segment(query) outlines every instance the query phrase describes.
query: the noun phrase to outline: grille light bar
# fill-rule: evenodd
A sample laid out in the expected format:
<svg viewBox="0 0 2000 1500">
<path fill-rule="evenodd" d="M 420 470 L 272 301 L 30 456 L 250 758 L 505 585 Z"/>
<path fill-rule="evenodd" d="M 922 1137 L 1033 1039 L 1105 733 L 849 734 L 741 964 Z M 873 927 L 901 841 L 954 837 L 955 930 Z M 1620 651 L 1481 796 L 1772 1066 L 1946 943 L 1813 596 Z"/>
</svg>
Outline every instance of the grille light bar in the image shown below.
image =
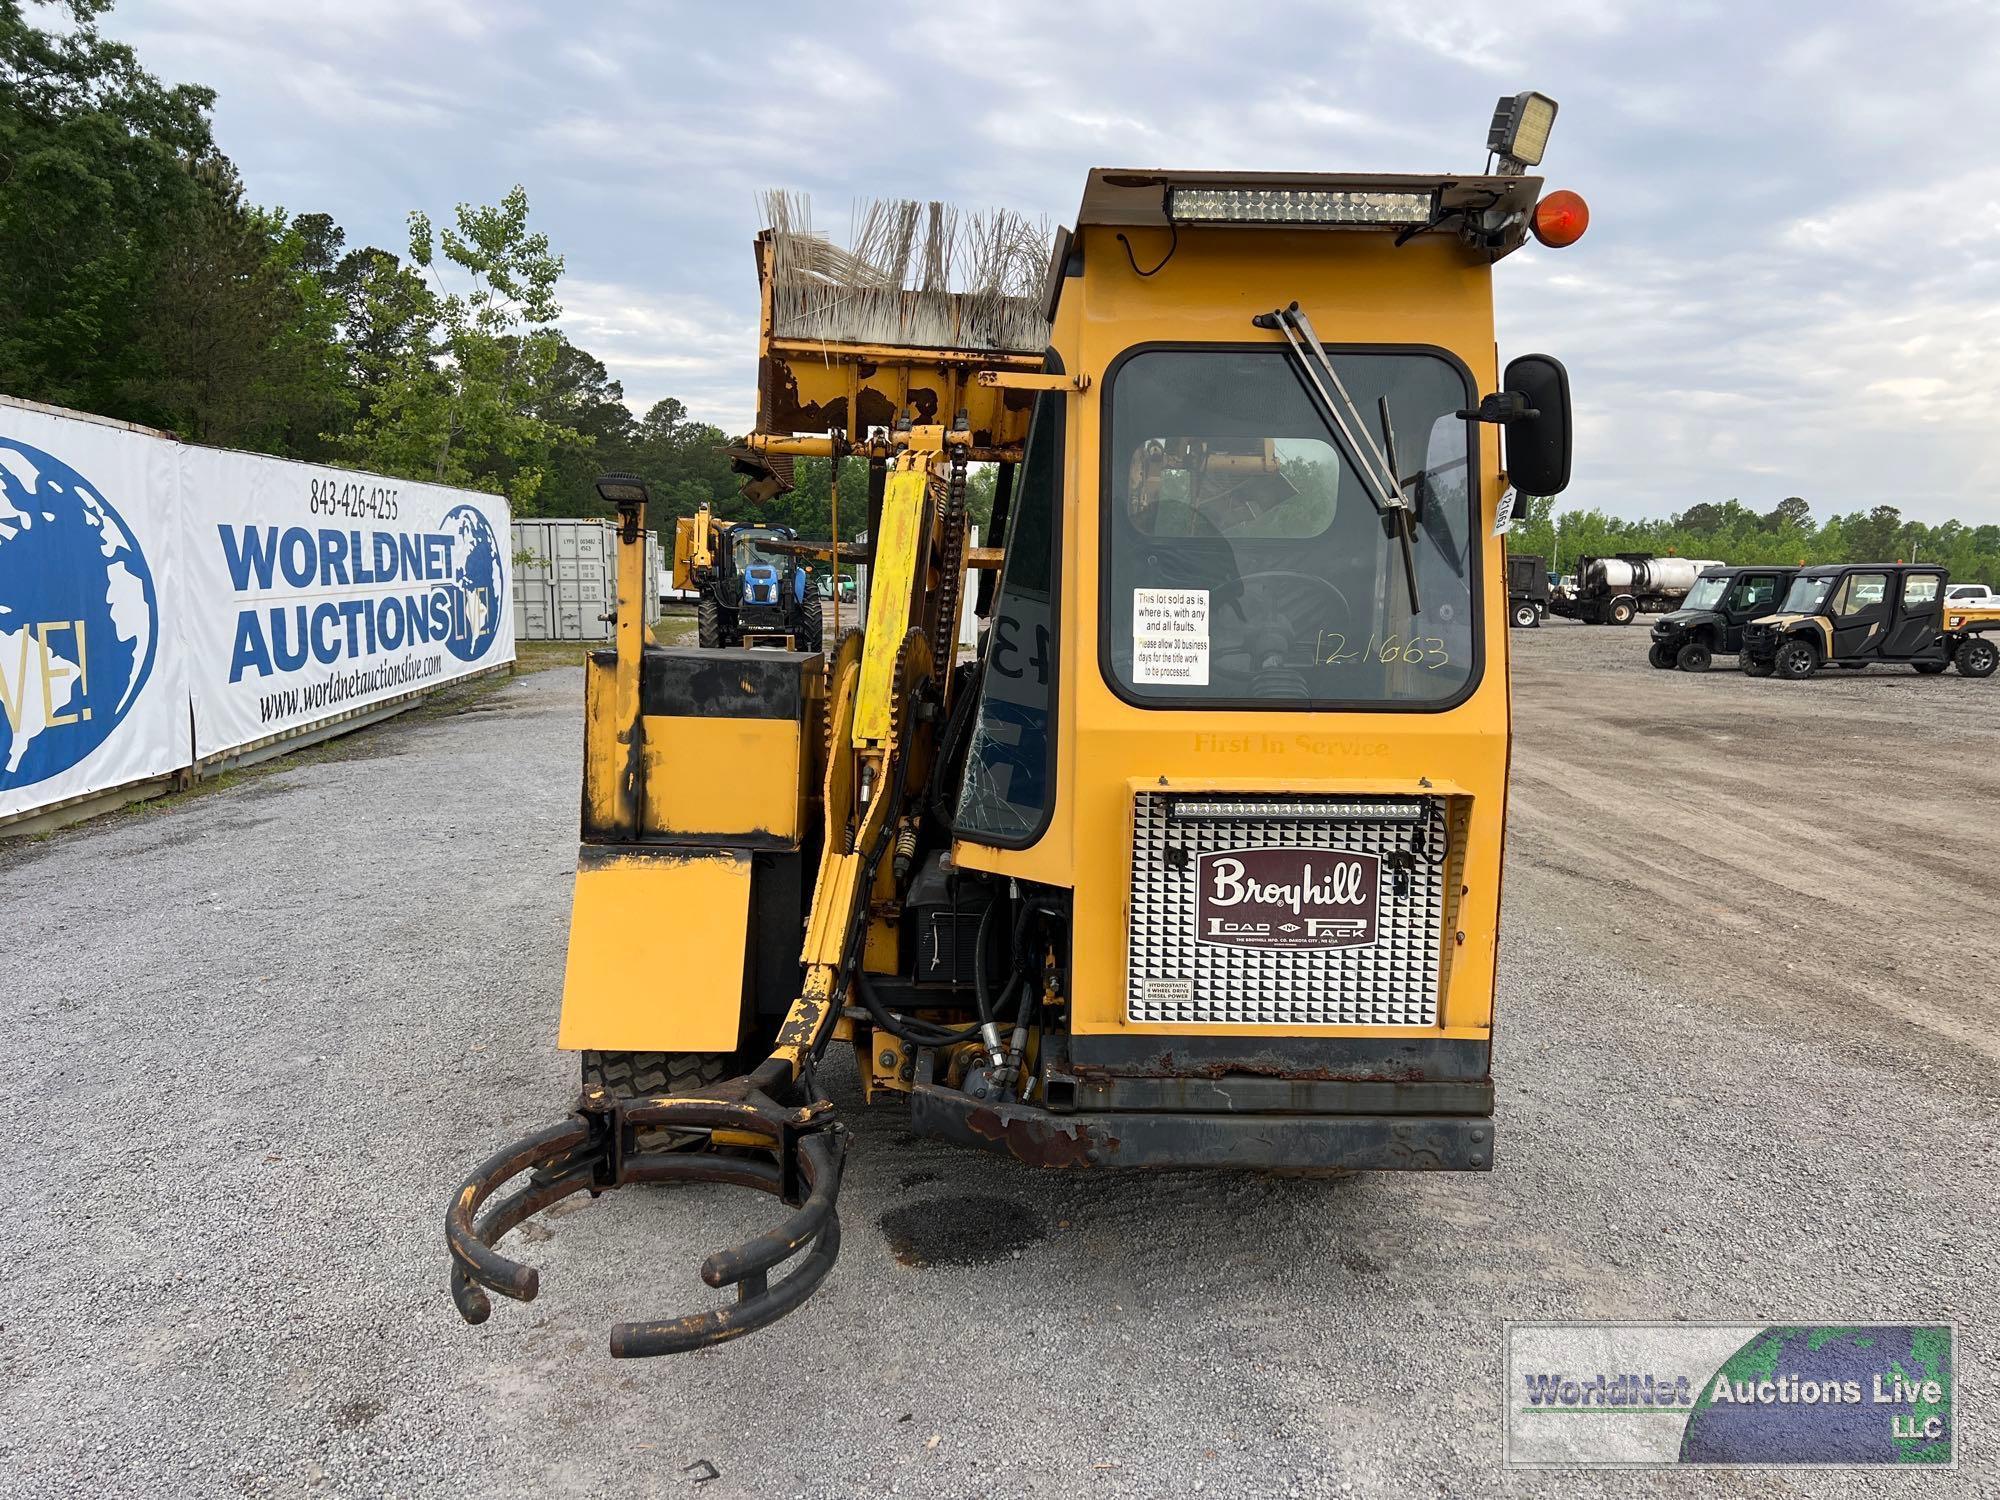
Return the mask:
<svg viewBox="0 0 2000 1500">
<path fill-rule="evenodd" d="M 1204 222 L 1394 225 L 1422 224 L 1430 220 L 1431 195 L 1422 192 L 1173 187 L 1168 192 L 1167 213 L 1170 220 L 1183 223 Z"/>
<path fill-rule="evenodd" d="M 1389 822 L 1418 822 L 1428 816 L 1429 808 L 1423 800 L 1400 799 L 1376 801 L 1223 800 L 1183 800 L 1170 803 L 1171 820 L 1244 821 L 1285 820 L 1341 822 L 1360 821 Z"/>
</svg>

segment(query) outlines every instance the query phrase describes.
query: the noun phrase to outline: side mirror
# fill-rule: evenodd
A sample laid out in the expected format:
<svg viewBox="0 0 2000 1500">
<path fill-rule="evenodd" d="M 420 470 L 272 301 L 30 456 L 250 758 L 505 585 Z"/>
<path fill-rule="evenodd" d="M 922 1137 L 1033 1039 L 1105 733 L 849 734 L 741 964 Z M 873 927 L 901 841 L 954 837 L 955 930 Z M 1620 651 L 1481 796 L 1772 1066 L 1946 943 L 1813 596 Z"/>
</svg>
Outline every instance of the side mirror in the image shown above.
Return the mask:
<svg viewBox="0 0 2000 1500">
<path fill-rule="evenodd" d="M 1570 480 L 1572 450 L 1570 393 L 1566 370 L 1560 362 L 1548 355 L 1528 354 L 1515 359 L 1505 368 L 1502 391 L 1521 398 L 1520 406 L 1535 415 L 1516 417 L 1504 423 L 1507 478 L 1521 495 L 1552 496 L 1563 492 Z"/>
</svg>

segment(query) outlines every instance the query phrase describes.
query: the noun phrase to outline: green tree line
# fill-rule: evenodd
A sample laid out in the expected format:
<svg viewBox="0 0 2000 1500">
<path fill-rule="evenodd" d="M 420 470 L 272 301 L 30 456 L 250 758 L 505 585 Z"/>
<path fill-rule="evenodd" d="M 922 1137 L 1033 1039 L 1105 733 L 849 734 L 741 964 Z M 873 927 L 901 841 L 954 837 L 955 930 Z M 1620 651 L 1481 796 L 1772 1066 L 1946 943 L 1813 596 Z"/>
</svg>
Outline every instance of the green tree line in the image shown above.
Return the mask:
<svg viewBox="0 0 2000 1500">
<path fill-rule="evenodd" d="M 558 330 L 563 259 L 531 224 L 528 194 L 518 186 L 496 205 L 460 204 L 445 223 L 413 211 L 401 246 L 354 245 L 329 214 L 257 205 L 211 133 L 212 89 L 163 83 L 99 26 L 112 0 L 32 0 L 0 0 L 0 393 L 152 426 L 198 442 L 503 493 L 519 515 L 605 515 L 593 483 L 606 470 L 636 472 L 648 481 L 662 531 L 706 500 L 731 517 L 756 514 L 822 540 L 828 534 L 829 464 L 801 460 L 795 489 L 757 512 L 740 496 L 721 432 L 669 397 L 636 417 L 603 362 Z M 842 531 L 850 536 L 865 523 L 865 475 L 842 475 Z"/>
<path fill-rule="evenodd" d="M 1663 519 L 1627 520 L 1591 508 L 1557 512 L 1552 498 L 1530 498 L 1528 513 L 1507 535 L 1510 551 L 1543 556 L 1556 572 L 1573 572 L 1579 557 L 1641 552 L 1712 559 L 1731 564 L 1810 564 L 1852 562 L 1921 562 L 1943 564 L 1955 579 L 2000 585 L 2000 525 L 1967 526 L 1953 519 L 1933 526 L 1904 518 L 1897 507 L 1885 504 L 1816 521 L 1806 499 L 1792 495 L 1767 512 L 1759 512 L 1733 499 L 1716 503 L 1703 502 Z"/>
</svg>

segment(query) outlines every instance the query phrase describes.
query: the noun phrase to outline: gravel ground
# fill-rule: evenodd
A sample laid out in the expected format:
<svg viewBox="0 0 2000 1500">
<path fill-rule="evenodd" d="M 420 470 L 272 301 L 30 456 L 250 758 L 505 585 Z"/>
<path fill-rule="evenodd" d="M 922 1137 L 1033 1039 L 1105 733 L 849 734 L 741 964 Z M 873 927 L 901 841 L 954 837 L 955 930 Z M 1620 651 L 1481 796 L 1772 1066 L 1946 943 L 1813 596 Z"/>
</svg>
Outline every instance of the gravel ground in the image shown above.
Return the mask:
<svg viewBox="0 0 2000 1500">
<path fill-rule="evenodd" d="M 0 1489 L 9 1496 L 860 1496 L 1990 1494 L 1999 1096 L 1990 1019 L 2000 945 L 1994 740 L 2000 685 L 1876 672 L 1791 684 L 1649 672 L 1643 632 L 1556 625 L 1515 635 L 1517 739 L 1498 1058 L 1500 1167 L 1491 1175 L 1298 1178 L 1049 1176 L 907 1138 L 893 1114 L 862 1115 L 851 1074 L 831 1079 L 856 1128 L 840 1267 L 806 1310 L 765 1334 L 682 1360 L 616 1365 L 603 1352 L 607 1321 L 699 1305 L 698 1256 L 768 1220 L 766 1200 L 696 1188 L 571 1204 L 532 1232 L 545 1292 L 467 1329 L 443 1292 L 442 1205 L 469 1161 L 563 1110 L 574 1064 L 552 1047 L 574 840 L 580 673 L 567 667 L 513 680 L 205 794 L 0 851 L 13 919 L 0 1068 L 18 1081 L 1 1102 Z M 1961 1471 L 1918 1479 L 1828 1472 L 1509 1474 L 1500 1470 L 1500 1336 L 1504 1318 L 1957 1319 L 1962 1325 Z"/>
</svg>

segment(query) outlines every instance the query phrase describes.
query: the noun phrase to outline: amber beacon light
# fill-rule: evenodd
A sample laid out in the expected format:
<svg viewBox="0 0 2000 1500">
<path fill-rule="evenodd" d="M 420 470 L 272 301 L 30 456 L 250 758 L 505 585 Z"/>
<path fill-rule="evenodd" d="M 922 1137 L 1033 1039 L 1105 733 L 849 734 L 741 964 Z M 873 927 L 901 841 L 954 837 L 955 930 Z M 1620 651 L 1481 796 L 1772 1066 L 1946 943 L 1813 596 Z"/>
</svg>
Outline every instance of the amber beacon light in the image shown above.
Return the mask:
<svg viewBox="0 0 2000 1500">
<path fill-rule="evenodd" d="M 1579 194 L 1567 190 L 1558 190 L 1543 197 L 1537 204 L 1533 213 L 1532 230 L 1535 237 L 1541 244 L 1553 248 L 1562 248 L 1574 244 L 1585 232 L 1589 223 L 1589 206 Z"/>
</svg>

